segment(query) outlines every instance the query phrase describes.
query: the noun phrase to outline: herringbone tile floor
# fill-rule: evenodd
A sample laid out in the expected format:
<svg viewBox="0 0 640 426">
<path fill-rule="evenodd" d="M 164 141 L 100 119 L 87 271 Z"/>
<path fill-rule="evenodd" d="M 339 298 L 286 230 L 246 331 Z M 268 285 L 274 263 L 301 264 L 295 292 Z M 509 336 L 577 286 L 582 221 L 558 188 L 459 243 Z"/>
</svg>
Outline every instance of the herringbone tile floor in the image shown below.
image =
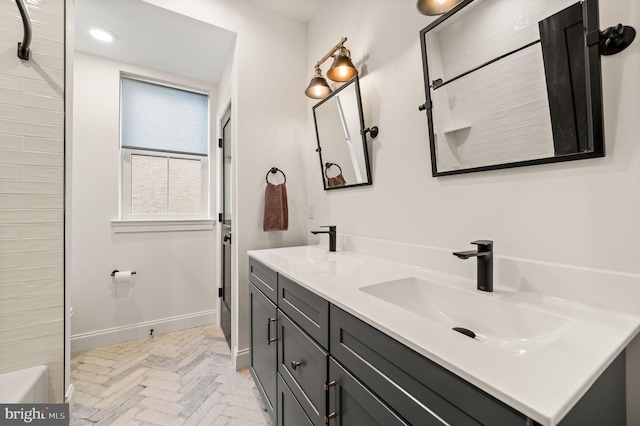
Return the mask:
<svg viewBox="0 0 640 426">
<path fill-rule="evenodd" d="M 98 425 L 153 425 L 250 426 L 271 424 L 268 414 L 263 409 L 262 402 L 248 371 L 236 372 L 231 364 L 228 346 L 219 327 L 210 325 L 93 349 L 74 354 L 71 361 L 71 379 L 75 387 L 75 404 L 71 421 L 71 426 Z"/>
</svg>

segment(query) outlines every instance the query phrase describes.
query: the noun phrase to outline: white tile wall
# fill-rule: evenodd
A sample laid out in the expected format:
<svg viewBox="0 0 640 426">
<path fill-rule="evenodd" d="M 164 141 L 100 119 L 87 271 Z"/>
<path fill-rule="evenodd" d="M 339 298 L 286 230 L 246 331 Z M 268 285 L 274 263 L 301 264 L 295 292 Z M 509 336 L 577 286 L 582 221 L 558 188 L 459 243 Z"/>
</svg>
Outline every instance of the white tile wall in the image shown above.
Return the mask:
<svg viewBox="0 0 640 426">
<path fill-rule="evenodd" d="M 24 149 L 29 151 L 38 152 L 47 152 L 64 153 L 64 143 L 63 141 L 47 139 L 29 138 L 24 138 Z"/>
<path fill-rule="evenodd" d="M 32 59 L 25 63 L 16 57 L 16 43 L 22 40 L 22 23 L 15 2 L 2 0 L 0 4 L 0 373 L 46 363 L 49 368 L 49 401 L 63 401 L 63 360 L 64 277 L 63 273 L 64 137 L 64 0 L 51 0 L 28 4 L 33 24 Z"/>
<path fill-rule="evenodd" d="M 0 134 L 0 149 L 23 149 L 24 145 L 23 142 L 23 138 L 19 136 L 13 135 Z M 2 77 L 2 74 L 0 74 L 0 77 Z"/>
</svg>

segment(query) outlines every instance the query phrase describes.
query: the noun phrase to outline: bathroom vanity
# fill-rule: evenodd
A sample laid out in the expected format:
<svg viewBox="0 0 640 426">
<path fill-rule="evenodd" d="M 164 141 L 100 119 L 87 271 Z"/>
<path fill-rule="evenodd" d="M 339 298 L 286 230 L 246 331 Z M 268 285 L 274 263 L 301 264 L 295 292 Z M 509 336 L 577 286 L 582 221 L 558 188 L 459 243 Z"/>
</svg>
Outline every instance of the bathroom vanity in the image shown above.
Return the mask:
<svg viewBox="0 0 640 426">
<path fill-rule="evenodd" d="M 469 280 L 406 264 L 350 252 L 330 252 L 318 246 L 249 251 L 251 308 L 251 373 L 275 424 L 285 426 L 336 424 L 343 425 L 563 425 L 626 425 L 625 347 L 638 331 L 638 318 L 567 301 L 502 291 L 480 294 Z M 453 324 L 475 330 L 476 339 L 451 330 Z"/>
</svg>

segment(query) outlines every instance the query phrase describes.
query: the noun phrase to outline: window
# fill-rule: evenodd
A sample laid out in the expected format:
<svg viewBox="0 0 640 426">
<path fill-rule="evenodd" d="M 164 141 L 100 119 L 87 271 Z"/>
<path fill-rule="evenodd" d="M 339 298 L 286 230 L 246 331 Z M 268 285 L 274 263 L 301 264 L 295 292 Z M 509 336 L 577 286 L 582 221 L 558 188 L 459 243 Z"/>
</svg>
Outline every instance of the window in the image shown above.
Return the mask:
<svg viewBox="0 0 640 426">
<path fill-rule="evenodd" d="M 121 80 L 121 124 L 122 172 L 122 219 L 129 220 L 160 219 L 208 219 L 208 183 L 209 111 L 207 95 L 190 91 L 143 81 L 123 76 Z"/>
</svg>

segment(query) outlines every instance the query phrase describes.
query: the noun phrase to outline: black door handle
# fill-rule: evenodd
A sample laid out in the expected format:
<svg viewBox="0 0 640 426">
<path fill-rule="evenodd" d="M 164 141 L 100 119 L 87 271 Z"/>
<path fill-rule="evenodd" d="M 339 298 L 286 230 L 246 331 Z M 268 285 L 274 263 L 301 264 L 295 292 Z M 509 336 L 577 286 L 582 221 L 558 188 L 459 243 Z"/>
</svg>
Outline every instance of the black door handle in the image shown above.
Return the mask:
<svg viewBox="0 0 640 426">
<path fill-rule="evenodd" d="M 223 238 L 223 242 L 231 242 L 231 234 L 227 234 L 229 235 L 224 235 Z"/>
</svg>

